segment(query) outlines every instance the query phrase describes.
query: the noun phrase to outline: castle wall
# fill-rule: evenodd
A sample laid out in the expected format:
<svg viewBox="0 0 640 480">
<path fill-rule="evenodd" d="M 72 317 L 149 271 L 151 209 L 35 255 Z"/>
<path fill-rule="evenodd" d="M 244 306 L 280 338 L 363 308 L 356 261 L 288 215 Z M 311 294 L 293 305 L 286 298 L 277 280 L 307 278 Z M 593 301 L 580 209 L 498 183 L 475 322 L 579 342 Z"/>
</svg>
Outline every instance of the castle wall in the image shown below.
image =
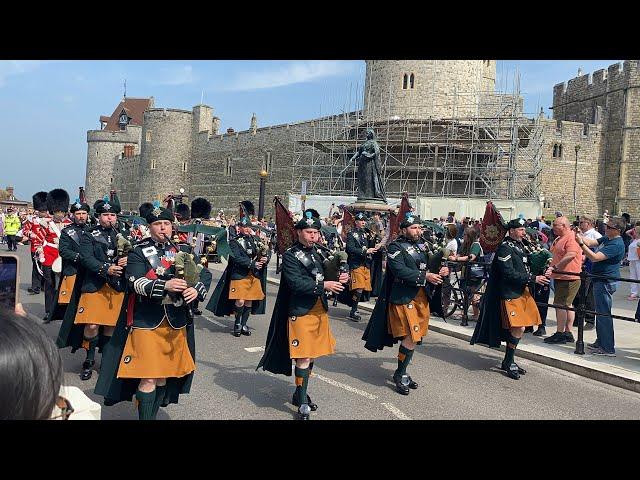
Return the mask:
<svg viewBox="0 0 640 480">
<path fill-rule="evenodd" d="M 141 184 L 145 181 L 146 177 L 140 169 L 141 156 L 139 154 L 132 157 L 116 160 L 113 172 L 113 188 L 116 189 L 121 205 L 122 211 L 137 211 L 141 202 L 140 198 L 140 192 Z"/>
<path fill-rule="evenodd" d="M 92 130 L 87 132 L 87 143 L 88 141 L 85 187 L 87 199 L 92 203 L 109 193 L 114 173 L 114 166 L 118 158 L 123 152 L 125 145 L 134 145 L 134 152 L 139 152 L 139 149 L 142 127 L 129 125 L 124 131 L 111 132 L 100 130 Z"/>
</svg>

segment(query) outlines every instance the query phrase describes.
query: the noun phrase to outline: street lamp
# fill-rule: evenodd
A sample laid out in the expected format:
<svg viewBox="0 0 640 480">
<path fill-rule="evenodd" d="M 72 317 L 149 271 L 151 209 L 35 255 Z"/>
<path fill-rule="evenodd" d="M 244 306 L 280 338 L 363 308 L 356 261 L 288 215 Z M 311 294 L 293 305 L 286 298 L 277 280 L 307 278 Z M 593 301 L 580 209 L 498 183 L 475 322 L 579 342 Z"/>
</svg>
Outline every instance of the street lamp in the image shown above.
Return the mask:
<svg viewBox="0 0 640 480">
<path fill-rule="evenodd" d="M 265 187 L 266 179 L 269 173 L 265 170 L 262 170 L 259 175 L 260 175 L 259 199 L 258 220 L 262 219 L 264 215 L 264 207 Z"/>
<path fill-rule="evenodd" d="M 578 215 L 577 214 L 577 183 L 578 161 L 578 153 L 580 149 L 580 145 L 575 145 L 575 164 L 574 175 L 573 198 L 573 204 L 574 216 Z"/>
</svg>

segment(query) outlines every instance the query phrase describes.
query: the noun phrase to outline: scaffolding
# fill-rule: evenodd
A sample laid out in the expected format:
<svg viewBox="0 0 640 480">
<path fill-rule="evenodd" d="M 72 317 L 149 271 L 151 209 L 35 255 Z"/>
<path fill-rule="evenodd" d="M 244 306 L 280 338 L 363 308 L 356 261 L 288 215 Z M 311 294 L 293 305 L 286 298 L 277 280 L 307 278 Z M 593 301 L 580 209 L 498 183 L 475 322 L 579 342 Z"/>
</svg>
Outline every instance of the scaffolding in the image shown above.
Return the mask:
<svg viewBox="0 0 640 480">
<path fill-rule="evenodd" d="M 488 199 L 538 199 L 539 192 L 543 135 L 543 124 L 536 118 L 527 118 L 523 113 L 523 102 L 516 85 L 513 93 L 481 93 L 465 94 L 454 91 L 445 107 L 453 115 L 449 118 L 420 118 L 416 112 L 425 112 L 423 104 L 404 108 L 404 118 L 393 116 L 381 117 L 370 104 L 366 114 L 363 108 L 317 119 L 295 129 L 295 135 L 292 170 L 292 192 L 299 192 L 303 181 L 307 181 L 307 194 L 318 195 L 352 196 L 357 194 L 356 164 L 346 168 L 350 159 L 365 138 L 366 130 L 371 127 L 375 132 L 380 149 L 383 180 L 387 197 L 399 197 L 405 191 L 412 197 L 480 197 Z M 475 110 L 475 116 L 455 116 L 458 111 L 469 112 Z"/>
</svg>

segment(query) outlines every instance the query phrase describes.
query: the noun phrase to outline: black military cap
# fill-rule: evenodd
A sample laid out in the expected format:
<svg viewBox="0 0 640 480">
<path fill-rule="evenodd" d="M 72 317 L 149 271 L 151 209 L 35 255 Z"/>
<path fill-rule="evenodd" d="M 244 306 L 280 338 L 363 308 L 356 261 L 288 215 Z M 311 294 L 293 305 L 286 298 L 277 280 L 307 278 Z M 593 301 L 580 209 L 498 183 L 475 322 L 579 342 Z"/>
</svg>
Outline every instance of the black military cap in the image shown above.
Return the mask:
<svg viewBox="0 0 640 480">
<path fill-rule="evenodd" d="M 526 224 L 526 221 L 522 218 L 517 218 L 510 221 L 509 221 L 507 225 L 507 229 L 523 228 Z"/>
<path fill-rule="evenodd" d="M 120 205 L 118 201 L 113 201 L 109 200 L 109 197 L 105 195 L 103 199 L 99 200 L 94 203 L 94 209 L 96 216 L 97 216 L 103 213 L 112 213 L 116 214 L 120 213 L 121 209 Z"/>
<path fill-rule="evenodd" d="M 405 219 L 400 223 L 400 228 L 406 228 L 412 225 L 416 224 L 420 224 L 422 223 L 419 216 L 415 215 L 411 212 L 407 212 L 405 215 Z"/>
<path fill-rule="evenodd" d="M 322 225 L 319 218 L 314 217 L 310 211 L 306 211 L 304 216 L 301 220 L 296 223 L 295 228 L 298 229 L 312 229 L 321 230 Z"/>
<path fill-rule="evenodd" d="M 167 220 L 172 222 L 176 220 L 173 213 L 171 210 L 161 206 L 160 202 L 157 200 L 153 202 L 153 209 L 146 209 L 140 212 L 145 214 L 143 216 L 149 225 L 156 221 Z"/>
</svg>

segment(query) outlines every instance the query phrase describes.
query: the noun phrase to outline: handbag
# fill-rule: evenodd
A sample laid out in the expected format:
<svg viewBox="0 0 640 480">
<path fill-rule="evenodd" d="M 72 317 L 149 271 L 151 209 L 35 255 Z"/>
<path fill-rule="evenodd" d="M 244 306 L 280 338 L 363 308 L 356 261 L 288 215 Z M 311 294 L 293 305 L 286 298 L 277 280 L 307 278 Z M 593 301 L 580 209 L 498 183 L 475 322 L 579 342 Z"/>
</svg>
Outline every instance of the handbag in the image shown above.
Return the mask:
<svg viewBox="0 0 640 480">
<path fill-rule="evenodd" d="M 484 261 L 484 255 L 482 247 L 480 245 L 481 251 L 475 261 L 480 263 L 476 263 L 471 264 L 471 269 L 470 273 L 472 278 L 483 278 L 485 275 L 485 266 L 483 265 Z M 474 243 L 479 243 L 478 241 Z"/>
</svg>

